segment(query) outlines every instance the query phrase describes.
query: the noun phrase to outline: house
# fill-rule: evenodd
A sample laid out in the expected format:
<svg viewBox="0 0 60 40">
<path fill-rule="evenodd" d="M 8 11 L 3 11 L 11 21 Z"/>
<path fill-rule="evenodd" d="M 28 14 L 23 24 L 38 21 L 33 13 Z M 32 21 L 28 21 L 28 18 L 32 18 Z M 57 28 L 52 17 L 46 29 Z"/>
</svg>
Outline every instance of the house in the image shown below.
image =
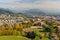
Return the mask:
<svg viewBox="0 0 60 40">
<path fill-rule="evenodd" d="M 32 27 L 31 25 L 31 28 L 36 28 L 40 29 L 44 27 L 41 26 L 41 21 L 36 21 L 38 22 L 34 22 Z"/>
</svg>

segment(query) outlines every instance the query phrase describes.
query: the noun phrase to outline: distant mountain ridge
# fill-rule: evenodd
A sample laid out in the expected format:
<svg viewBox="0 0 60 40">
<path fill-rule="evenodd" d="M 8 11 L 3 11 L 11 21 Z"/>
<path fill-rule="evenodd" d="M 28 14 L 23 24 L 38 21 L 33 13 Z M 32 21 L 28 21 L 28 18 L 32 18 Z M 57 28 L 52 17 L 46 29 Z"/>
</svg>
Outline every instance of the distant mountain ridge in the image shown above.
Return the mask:
<svg viewBox="0 0 60 40">
<path fill-rule="evenodd" d="M 7 9 L 1 8 L 0 9 L 0 14 L 12 14 L 13 12 Z"/>
<path fill-rule="evenodd" d="M 38 9 L 30 9 L 28 10 L 24 10 L 23 12 L 27 14 L 36 14 L 41 15 L 45 15 L 46 13 Z"/>
<path fill-rule="evenodd" d="M 18 13 L 29 14 L 33 14 L 44 15 L 45 13 L 38 9 L 31 9 L 27 10 L 23 10 L 22 12 L 16 12 Z M 0 14 L 4 14 L 7 13 L 9 14 L 16 13 L 12 10 L 0 8 Z"/>
<path fill-rule="evenodd" d="M 60 11 L 55 11 L 57 10 L 53 11 L 54 10 L 51 11 L 47 10 L 49 11 L 46 10 L 34 9 L 22 10 L 14 10 L 8 9 L 0 8 L 0 14 L 16 14 L 14 13 L 21 14 L 29 15 L 27 14 L 31 15 L 29 14 L 33 15 L 31 14 L 42 15 L 60 15 Z"/>
</svg>

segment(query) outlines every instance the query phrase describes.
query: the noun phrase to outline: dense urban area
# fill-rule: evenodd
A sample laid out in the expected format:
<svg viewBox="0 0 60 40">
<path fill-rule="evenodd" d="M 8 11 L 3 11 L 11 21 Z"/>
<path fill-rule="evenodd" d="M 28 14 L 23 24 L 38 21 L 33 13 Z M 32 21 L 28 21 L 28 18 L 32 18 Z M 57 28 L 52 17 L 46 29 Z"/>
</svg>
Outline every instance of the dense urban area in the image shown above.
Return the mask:
<svg viewBox="0 0 60 40">
<path fill-rule="evenodd" d="M 1 35 L 0 39 L 3 40 L 1 39 L 6 40 L 5 35 L 6 36 L 10 36 L 6 38 L 8 39 L 7 40 L 60 40 L 60 16 L 44 15 L 38 15 L 40 16 L 32 15 L 26 15 L 19 13 L 21 14 L 0 14 L 0 37 Z M 13 37 L 14 39 L 12 39 Z M 12 37 L 11 38 L 11 36 L 12 36 Z M 15 37 L 16 38 L 14 38 L 14 37 Z M 11 39 L 9 39 L 9 38 L 10 38 Z"/>
</svg>

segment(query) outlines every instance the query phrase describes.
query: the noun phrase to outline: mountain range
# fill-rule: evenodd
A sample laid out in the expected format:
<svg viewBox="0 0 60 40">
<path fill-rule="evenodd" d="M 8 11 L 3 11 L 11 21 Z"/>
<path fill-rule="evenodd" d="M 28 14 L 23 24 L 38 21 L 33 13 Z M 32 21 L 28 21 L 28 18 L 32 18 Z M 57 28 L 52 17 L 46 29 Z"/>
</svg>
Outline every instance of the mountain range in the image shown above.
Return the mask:
<svg viewBox="0 0 60 40">
<path fill-rule="evenodd" d="M 45 13 L 38 9 L 36 9 L 24 10 L 19 12 L 7 9 L 0 8 L 0 14 L 4 14 L 9 13 L 7 14 L 18 13 L 29 14 L 41 14 L 39 15 L 45 14 Z"/>
<path fill-rule="evenodd" d="M 2 8 L 0 8 L 0 14 L 11 14 L 18 13 L 22 14 L 20 13 L 25 14 L 31 14 L 42 15 L 60 15 L 60 11 L 55 12 L 57 11 L 56 10 L 54 11 L 50 11 L 37 9 L 33 9 L 23 10 L 19 10 L 19 12 L 15 10 L 6 9 Z"/>
<path fill-rule="evenodd" d="M 12 14 L 13 12 L 7 9 L 1 8 L 0 9 L 0 14 Z"/>
</svg>

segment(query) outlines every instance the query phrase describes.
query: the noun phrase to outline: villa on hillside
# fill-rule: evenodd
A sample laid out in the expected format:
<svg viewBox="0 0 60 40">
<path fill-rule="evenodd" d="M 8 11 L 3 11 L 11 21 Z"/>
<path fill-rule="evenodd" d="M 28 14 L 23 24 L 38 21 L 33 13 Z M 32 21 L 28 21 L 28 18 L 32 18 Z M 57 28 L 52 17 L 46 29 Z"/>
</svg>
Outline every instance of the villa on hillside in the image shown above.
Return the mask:
<svg viewBox="0 0 60 40">
<path fill-rule="evenodd" d="M 33 26 L 30 27 L 32 28 L 36 28 L 40 29 L 44 27 L 41 26 L 41 21 L 36 21 L 38 22 L 34 22 Z"/>
</svg>

